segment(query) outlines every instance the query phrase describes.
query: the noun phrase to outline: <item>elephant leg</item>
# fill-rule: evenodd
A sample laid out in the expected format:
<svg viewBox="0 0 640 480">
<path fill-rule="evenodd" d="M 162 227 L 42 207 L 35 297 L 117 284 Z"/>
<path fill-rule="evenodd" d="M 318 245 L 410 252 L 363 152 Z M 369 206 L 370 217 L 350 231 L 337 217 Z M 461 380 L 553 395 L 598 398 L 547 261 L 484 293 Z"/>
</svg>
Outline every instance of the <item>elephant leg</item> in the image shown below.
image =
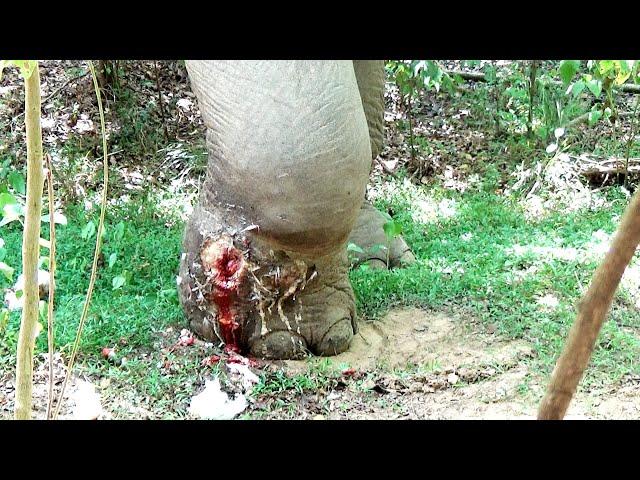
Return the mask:
<svg viewBox="0 0 640 480">
<path fill-rule="evenodd" d="M 355 253 L 356 263 L 366 262 L 373 268 L 392 268 L 407 265 L 416 260 L 402 236 L 392 240 L 389 245 L 383 229 L 386 220 L 383 215 L 370 205 L 365 202 L 361 208 L 358 218 L 348 241 L 355 244 L 364 250 L 364 253 Z M 379 155 L 382 150 L 384 138 L 384 91 L 385 79 L 384 60 L 354 60 L 353 63 L 359 91 L 367 122 L 373 161 Z M 390 249 L 388 259 L 386 247 Z"/>
<path fill-rule="evenodd" d="M 380 153 L 382 149 L 384 137 L 384 92 L 385 78 L 384 61 L 380 60 L 354 60 L 353 64 L 359 91 L 368 127 L 373 161 Z"/>
<path fill-rule="evenodd" d="M 366 119 L 351 61 L 233 61 L 188 61 L 187 68 L 207 130 L 208 168 L 198 204 L 186 227 L 178 282 L 181 302 L 192 329 L 207 339 L 264 358 L 297 358 L 307 354 L 334 355 L 346 350 L 356 329 L 355 298 L 349 282 L 346 244 L 363 200 L 371 162 L 371 151 Z"/>
<path fill-rule="evenodd" d="M 408 245 L 400 235 L 389 242 L 385 234 L 383 226 L 387 221 L 384 215 L 366 201 L 361 207 L 358 218 L 348 240 L 364 251 L 352 253 L 356 264 L 367 263 L 373 268 L 387 268 L 387 259 L 389 268 L 406 266 L 414 262 L 415 258 Z"/>
<path fill-rule="evenodd" d="M 347 349 L 354 334 L 357 330 L 356 322 L 355 299 L 347 274 L 348 268 L 346 253 L 341 250 L 339 254 L 331 254 L 320 257 L 305 257 L 288 252 L 283 254 L 276 270 L 281 267 L 280 280 L 267 270 L 262 270 L 265 274 L 257 279 L 259 290 L 257 310 L 260 321 L 260 331 L 256 330 L 249 342 L 252 354 L 265 358 L 294 358 L 306 353 L 323 356 L 337 355 Z M 279 291 L 278 299 L 273 296 L 273 291 Z M 273 286 L 279 282 L 279 288 Z"/>
</svg>

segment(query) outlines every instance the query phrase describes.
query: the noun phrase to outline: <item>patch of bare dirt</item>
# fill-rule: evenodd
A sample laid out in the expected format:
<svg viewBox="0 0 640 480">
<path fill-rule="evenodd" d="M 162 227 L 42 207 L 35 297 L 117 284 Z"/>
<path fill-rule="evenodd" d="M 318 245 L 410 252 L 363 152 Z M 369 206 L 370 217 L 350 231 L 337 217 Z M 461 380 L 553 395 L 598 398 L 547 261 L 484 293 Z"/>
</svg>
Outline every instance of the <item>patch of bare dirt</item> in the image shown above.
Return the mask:
<svg viewBox="0 0 640 480">
<path fill-rule="evenodd" d="M 334 364 L 350 367 L 361 378 L 361 382 L 347 382 L 330 392 L 324 403 L 324 413 L 312 416 L 301 412 L 301 418 L 355 419 L 535 419 L 538 403 L 544 391 L 546 379 L 529 370 L 527 359 L 534 356 L 533 348 L 524 341 L 510 341 L 485 331 L 479 326 L 460 316 L 411 308 L 392 311 L 380 322 L 363 325 L 349 351 L 332 358 Z M 616 419 L 640 417 L 640 380 L 629 379 L 621 385 L 613 386 L 605 391 L 578 393 L 567 415 L 568 419 Z M 298 361 L 288 361 L 285 368 L 291 372 L 302 372 L 308 364 Z"/>
<path fill-rule="evenodd" d="M 524 342 L 509 342 L 501 340 L 490 334 L 473 331 L 463 318 L 411 308 L 392 311 L 380 321 L 361 324 L 349 350 L 330 359 L 335 364 L 346 364 L 358 370 L 368 370 L 376 368 L 390 369 L 417 366 L 432 365 L 435 371 L 456 369 L 492 363 L 507 363 L 512 360 L 531 355 L 531 348 Z M 288 361 L 287 366 L 294 370 L 305 367 L 307 363 L 299 361 Z"/>
</svg>

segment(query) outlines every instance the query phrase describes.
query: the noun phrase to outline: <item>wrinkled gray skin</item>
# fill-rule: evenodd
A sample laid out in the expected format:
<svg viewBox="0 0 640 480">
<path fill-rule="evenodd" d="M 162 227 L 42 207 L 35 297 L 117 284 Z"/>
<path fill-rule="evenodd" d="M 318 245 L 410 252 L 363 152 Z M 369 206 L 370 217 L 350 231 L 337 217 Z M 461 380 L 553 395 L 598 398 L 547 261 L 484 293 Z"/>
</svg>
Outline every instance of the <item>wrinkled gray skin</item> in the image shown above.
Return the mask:
<svg viewBox="0 0 640 480">
<path fill-rule="evenodd" d="M 354 295 L 348 279 L 347 241 L 353 241 L 365 249 L 380 242 L 384 220 L 377 210 L 362 204 L 372 160 L 382 148 L 384 71 L 382 61 L 187 61 L 187 70 L 207 128 L 208 168 L 198 203 L 186 228 L 178 281 L 181 302 L 193 330 L 207 339 L 233 345 L 244 353 L 265 358 L 298 358 L 307 354 L 334 355 L 346 350 L 357 328 Z M 413 259 L 401 238 L 391 246 L 391 264 Z"/>
</svg>

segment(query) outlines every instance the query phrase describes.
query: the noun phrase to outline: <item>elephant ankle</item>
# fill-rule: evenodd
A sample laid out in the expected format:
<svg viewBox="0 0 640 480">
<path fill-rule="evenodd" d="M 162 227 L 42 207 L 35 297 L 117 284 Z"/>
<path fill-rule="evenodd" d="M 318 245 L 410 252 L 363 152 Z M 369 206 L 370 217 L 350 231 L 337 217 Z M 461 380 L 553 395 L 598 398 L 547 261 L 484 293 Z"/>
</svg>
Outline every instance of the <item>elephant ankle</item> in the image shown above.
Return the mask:
<svg viewBox="0 0 640 480">
<path fill-rule="evenodd" d="M 201 228 L 216 215 L 207 215 L 202 210 L 187 230 L 178 280 L 181 303 L 193 330 L 210 341 L 218 341 L 238 348 L 243 352 L 267 359 L 287 359 L 300 358 L 310 353 L 318 355 L 335 355 L 347 349 L 355 330 L 355 299 L 349 280 L 346 252 L 340 249 L 322 256 L 306 255 L 276 249 L 249 230 L 243 234 L 232 234 L 229 230 L 242 231 L 238 228 L 227 228 L 223 232 Z"/>
<path fill-rule="evenodd" d="M 366 262 L 371 268 L 383 269 L 407 266 L 415 262 L 415 258 L 410 248 L 401 236 L 395 238 L 389 241 L 385 232 L 385 225 L 388 221 L 383 214 L 371 205 L 365 202 L 362 206 L 355 225 L 350 235 L 348 242 L 357 246 L 359 251 L 351 253 L 352 262 L 355 266 Z"/>
</svg>

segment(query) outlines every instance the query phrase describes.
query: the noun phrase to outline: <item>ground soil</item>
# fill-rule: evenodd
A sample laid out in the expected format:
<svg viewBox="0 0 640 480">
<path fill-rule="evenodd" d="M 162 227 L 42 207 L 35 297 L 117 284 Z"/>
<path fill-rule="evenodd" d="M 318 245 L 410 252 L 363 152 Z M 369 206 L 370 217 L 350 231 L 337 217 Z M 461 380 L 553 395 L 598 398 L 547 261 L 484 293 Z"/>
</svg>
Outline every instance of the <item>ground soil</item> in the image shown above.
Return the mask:
<svg viewBox="0 0 640 480">
<path fill-rule="evenodd" d="M 244 418 L 281 419 L 533 419 L 547 379 L 530 371 L 529 364 L 534 357 L 533 349 L 525 341 L 505 339 L 461 313 L 428 311 L 416 308 L 405 308 L 392 311 L 379 321 L 363 324 L 348 351 L 331 359 L 331 363 L 342 371 L 324 388 L 301 392 L 292 389 L 269 395 L 253 395 Z M 167 410 L 154 407 L 153 401 L 130 385 L 118 385 L 119 381 L 102 379 L 81 373 L 70 380 L 60 418 L 76 418 L 89 408 L 89 416 L 95 409 L 86 405 L 92 401 L 83 386 L 92 385 L 103 399 L 99 419 L 123 418 L 136 419 L 166 418 Z M 634 419 L 640 417 L 640 378 L 629 379 L 598 391 L 580 391 L 569 409 L 567 419 Z M 37 357 L 34 379 L 34 418 L 44 418 L 47 393 L 48 365 L 45 354 Z M 308 375 L 310 365 L 323 359 L 308 361 L 262 362 L 252 369 L 258 374 L 272 375 L 279 369 L 289 376 Z M 13 372 L 8 372 L 0 382 L 0 418 L 11 418 L 15 391 Z M 54 364 L 56 392 L 60 390 L 64 369 L 60 356 L 56 355 Z M 202 390 L 207 371 L 203 370 L 202 381 L 194 382 L 193 396 Z M 183 355 L 197 356 L 203 353 L 192 347 L 184 347 Z M 237 386 L 226 384 L 226 391 L 238 391 Z M 284 401 L 288 408 L 278 407 Z M 150 356 L 150 364 L 158 359 Z"/>
<path fill-rule="evenodd" d="M 333 358 L 334 362 L 346 364 L 357 372 L 373 374 L 374 378 L 363 382 L 364 391 L 349 386 L 329 394 L 330 401 L 327 415 L 316 415 L 311 418 L 387 419 L 400 418 L 428 419 L 535 419 L 537 404 L 543 393 L 546 379 L 531 373 L 528 364 L 533 355 L 533 349 L 526 342 L 505 340 L 463 315 L 453 313 L 431 312 L 414 308 L 391 311 L 382 321 L 363 325 L 349 351 Z M 567 419 L 634 419 L 640 415 L 640 385 L 637 379 L 628 379 L 619 385 L 611 386 L 604 391 L 579 392 L 569 410 Z M 302 372 L 307 365 L 303 362 L 286 362 L 285 368 L 292 372 Z M 398 375 L 399 369 L 409 373 Z"/>
</svg>

